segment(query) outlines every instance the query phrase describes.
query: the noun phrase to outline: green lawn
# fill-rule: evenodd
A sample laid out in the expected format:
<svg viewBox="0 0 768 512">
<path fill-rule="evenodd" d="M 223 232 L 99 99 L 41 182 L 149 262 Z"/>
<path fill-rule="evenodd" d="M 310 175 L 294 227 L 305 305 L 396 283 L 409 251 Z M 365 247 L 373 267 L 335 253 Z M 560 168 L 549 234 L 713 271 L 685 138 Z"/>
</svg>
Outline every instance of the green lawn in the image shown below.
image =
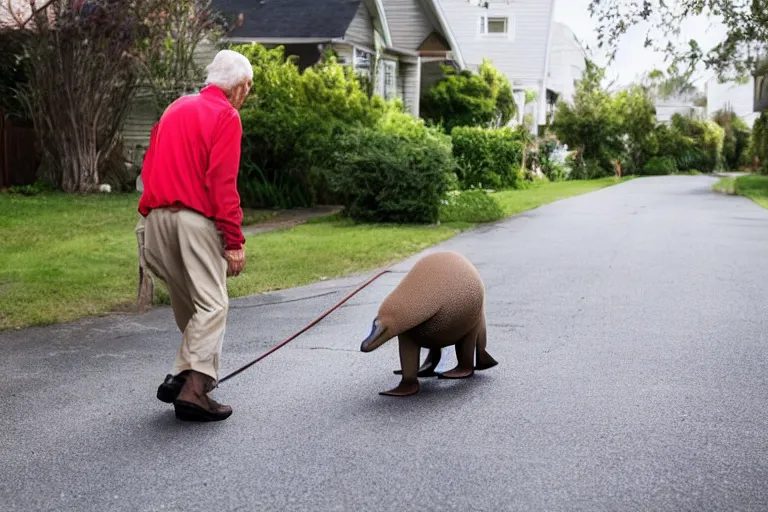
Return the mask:
<svg viewBox="0 0 768 512">
<path fill-rule="evenodd" d="M 67 196 L 56 193 L 30 197 L 0 193 L 0 330 L 70 321 L 82 317 L 132 309 L 136 299 L 137 285 L 137 250 L 134 230 L 137 220 L 137 194 L 101 196 Z M 471 225 L 410 226 L 359 225 L 336 218 L 319 222 L 313 222 L 287 230 L 248 236 L 246 272 L 229 281 L 231 297 L 235 297 L 306 284 L 319 280 L 380 267 L 403 259 L 455 235 Z M 618 182 L 615 178 L 591 181 L 552 183 L 525 190 L 500 192 L 496 194 L 509 216 L 553 201 L 603 188 Z M 165 302 L 162 286 L 157 286 L 160 300 Z"/>
<path fill-rule="evenodd" d="M 717 191 L 729 194 L 744 196 L 749 198 L 762 207 L 768 209 L 768 176 L 758 175 L 749 175 L 736 178 L 726 177 L 717 182 L 712 188 Z"/>
</svg>

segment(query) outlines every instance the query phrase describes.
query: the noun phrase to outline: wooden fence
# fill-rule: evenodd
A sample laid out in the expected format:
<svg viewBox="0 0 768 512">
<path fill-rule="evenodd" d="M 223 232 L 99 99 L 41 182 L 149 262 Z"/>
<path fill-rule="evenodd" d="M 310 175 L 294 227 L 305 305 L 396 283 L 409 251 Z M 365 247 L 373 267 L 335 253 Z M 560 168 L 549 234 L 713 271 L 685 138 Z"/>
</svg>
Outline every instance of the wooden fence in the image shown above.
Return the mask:
<svg viewBox="0 0 768 512">
<path fill-rule="evenodd" d="M 40 163 L 40 156 L 36 146 L 35 132 L 30 123 L 22 123 L 6 116 L 4 112 L 0 109 L 0 188 L 29 185 L 36 181 L 36 173 Z"/>
</svg>

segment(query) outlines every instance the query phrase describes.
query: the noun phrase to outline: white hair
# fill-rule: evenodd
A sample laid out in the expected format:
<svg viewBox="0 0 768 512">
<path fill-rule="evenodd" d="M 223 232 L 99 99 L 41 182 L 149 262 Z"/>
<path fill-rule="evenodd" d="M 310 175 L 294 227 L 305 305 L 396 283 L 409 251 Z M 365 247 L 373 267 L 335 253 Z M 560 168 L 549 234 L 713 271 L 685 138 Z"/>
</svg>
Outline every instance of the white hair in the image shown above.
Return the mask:
<svg viewBox="0 0 768 512">
<path fill-rule="evenodd" d="M 253 80 L 253 69 L 250 62 L 243 54 L 230 50 L 222 50 L 217 53 L 212 62 L 206 68 L 207 72 L 206 85 L 214 85 L 219 87 L 224 90 L 231 90 L 247 80 Z"/>
</svg>

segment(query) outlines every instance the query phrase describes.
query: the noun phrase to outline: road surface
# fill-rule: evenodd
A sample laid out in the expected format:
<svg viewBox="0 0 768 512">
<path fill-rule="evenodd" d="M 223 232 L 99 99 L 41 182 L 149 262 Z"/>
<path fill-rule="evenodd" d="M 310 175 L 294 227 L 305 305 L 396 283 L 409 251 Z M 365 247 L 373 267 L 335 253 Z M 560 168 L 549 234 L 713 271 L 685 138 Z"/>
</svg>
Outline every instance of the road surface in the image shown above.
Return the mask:
<svg viewBox="0 0 768 512">
<path fill-rule="evenodd" d="M 474 261 L 487 285 L 488 350 L 501 364 L 467 381 L 424 380 L 420 395 L 402 400 L 377 395 L 398 383 L 396 342 L 368 355 L 358 352 L 379 303 L 403 275 L 387 275 L 310 332 L 224 385 L 213 395 L 235 409 L 230 420 L 213 424 L 177 423 L 171 407 L 156 400 L 154 391 L 174 360 L 178 339 L 169 309 L 159 309 L 145 316 L 101 319 L 1 335 L 0 508 L 5 511 L 465 511 L 768 510 L 768 213 L 748 200 L 711 193 L 712 178 L 681 176 L 641 179 L 546 206 L 511 219 L 464 234 L 433 249 L 456 249 Z M 359 284 L 365 275 L 233 302 L 223 361 L 225 375 L 309 322 Z M 405 272 L 414 258 L 393 267 Z"/>
</svg>

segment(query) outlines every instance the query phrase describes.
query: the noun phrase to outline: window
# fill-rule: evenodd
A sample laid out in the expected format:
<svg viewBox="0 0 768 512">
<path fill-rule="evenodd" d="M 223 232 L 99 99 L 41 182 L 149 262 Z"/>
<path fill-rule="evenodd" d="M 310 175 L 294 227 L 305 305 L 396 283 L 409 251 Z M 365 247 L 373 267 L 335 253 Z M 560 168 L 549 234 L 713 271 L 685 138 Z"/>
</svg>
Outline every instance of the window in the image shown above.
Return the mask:
<svg viewBox="0 0 768 512">
<path fill-rule="evenodd" d="M 384 81 L 383 94 L 384 98 L 389 100 L 395 97 L 396 93 L 396 62 L 388 60 L 382 60 L 383 70 L 383 83 Z"/>
<path fill-rule="evenodd" d="M 353 48 L 353 52 L 354 66 L 356 70 L 368 72 L 371 66 L 371 53 L 357 49 L 358 48 Z"/>
<path fill-rule="evenodd" d="M 481 16 L 480 19 L 479 33 L 482 35 L 505 35 L 509 36 L 510 32 L 510 22 L 509 17 L 493 16 Z"/>
</svg>

